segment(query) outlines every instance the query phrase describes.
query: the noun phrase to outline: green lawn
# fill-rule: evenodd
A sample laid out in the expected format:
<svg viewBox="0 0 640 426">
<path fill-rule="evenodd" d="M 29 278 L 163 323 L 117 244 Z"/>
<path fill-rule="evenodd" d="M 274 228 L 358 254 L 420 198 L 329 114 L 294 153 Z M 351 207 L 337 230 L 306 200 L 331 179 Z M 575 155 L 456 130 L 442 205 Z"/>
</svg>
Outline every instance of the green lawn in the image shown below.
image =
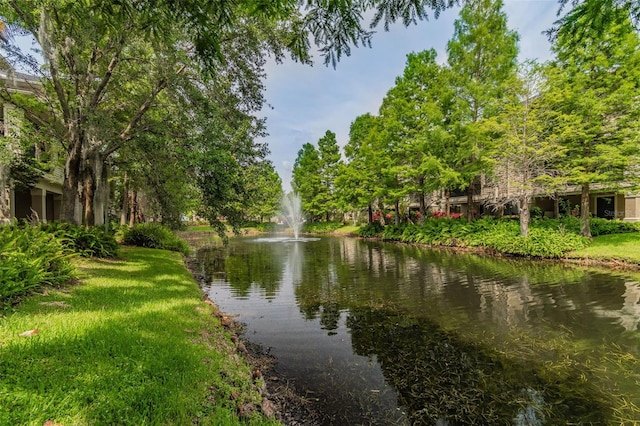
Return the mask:
<svg viewBox="0 0 640 426">
<path fill-rule="evenodd" d="M 355 232 L 361 227 L 358 225 L 345 225 L 340 228 L 336 229 L 333 233 L 339 235 L 349 235 L 357 233 Z"/>
<path fill-rule="evenodd" d="M 236 412 L 240 405 L 260 402 L 260 396 L 252 386 L 249 368 L 236 355 L 228 334 L 211 314 L 212 308 L 203 302 L 200 290 L 176 253 L 150 249 L 123 248 L 121 261 L 84 260 L 79 265 L 83 280 L 65 291 L 50 290 L 24 300 L 19 306 L 0 317 L 0 425 L 41 425 L 50 420 L 63 425 L 144 425 L 159 424 L 182 425 L 197 424 L 216 425 L 239 424 Z M 274 424 L 255 412 L 248 424 Z M 31 330 L 29 337 L 20 335 Z"/>
<path fill-rule="evenodd" d="M 192 225 L 187 227 L 187 231 L 190 232 L 214 232 L 214 229 L 209 225 Z"/>
<path fill-rule="evenodd" d="M 619 260 L 636 264 L 640 264 L 640 233 L 626 233 L 624 234 L 617 234 L 605 235 L 594 237 L 592 242 L 588 247 L 570 253 L 567 257 L 574 258 L 588 258 L 602 260 Z"/>
</svg>

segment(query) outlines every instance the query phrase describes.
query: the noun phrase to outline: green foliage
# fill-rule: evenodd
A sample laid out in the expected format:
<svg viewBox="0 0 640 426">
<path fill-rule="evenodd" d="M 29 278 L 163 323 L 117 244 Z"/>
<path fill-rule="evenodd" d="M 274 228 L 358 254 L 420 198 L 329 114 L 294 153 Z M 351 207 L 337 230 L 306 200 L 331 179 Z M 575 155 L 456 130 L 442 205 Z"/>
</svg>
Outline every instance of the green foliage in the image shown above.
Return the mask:
<svg viewBox="0 0 640 426">
<path fill-rule="evenodd" d="M 448 130 L 455 134 L 450 147 L 455 153 L 454 167 L 459 173 L 464 188 L 471 187 L 480 174 L 491 172 L 492 166 L 491 156 L 495 142 L 490 132 L 484 128 L 483 120 L 493 116 L 500 110 L 505 85 L 515 73 L 518 50 L 518 34 L 507 27 L 507 19 L 501 0 L 472 0 L 466 2 L 460 12 L 460 16 L 454 23 L 454 35 L 447 45 L 448 61 L 452 83 L 455 88 L 455 99 L 451 111 L 451 123 Z M 467 218 L 471 219 L 473 210 L 469 209 Z"/>
<path fill-rule="evenodd" d="M 384 226 L 377 221 L 370 224 L 361 227 L 357 230 L 356 235 L 363 238 L 377 238 L 381 237 L 382 233 L 384 230 Z"/>
<path fill-rule="evenodd" d="M 305 222 L 301 228 L 302 232 L 309 233 L 329 233 L 335 231 L 343 226 L 343 222 Z"/>
<path fill-rule="evenodd" d="M 255 229 L 261 232 L 275 232 L 283 228 L 282 226 L 274 222 L 261 222 L 254 225 Z"/>
<path fill-rule="evenodd" d="M 43 231 L 35 227 L 4 226 L 0 228 L 0 304 L 9 303 L 16 298 L 45 285 L 60 286 L 66 284 L 75 277 L 75 271 L 70 262 L 70 257 L 60 239 L 54 235 Z"/>
<path fill-rule="evenodd" d="M 24 153 L 20 153 L 14 157 L 10 164 L 10 176 L 15 188 L 23 190 L 27 190 L 33 187 L 44 174 L 44 173 L 39 167 L 34 158 Z"/>
<path fill-rule="evenodd" d="M 397 78 L 395 86 L 388 91 L 380 109 L 380 121 L 384 130 L 381 139 L 381 148 L 388 152 L 388 159 L 383 167 L 378 167 L 386 186 L 385 199 L 394 201 L 417 196 L 422 199 L 421 206 L 421 214 L 425 214 L 424 197 L 435 190 L 452 185 L 456 182 L 457 174 L 452 158 L 454 151 L 450 149 L 451 133 L 444 128 L 455 94 L 449 70 L 437 63 L 436 50 L 430 49 L 422 52 L 409 54 L 403 75 Z"/>
<path fill-rule="evenodd" d="M 283 230 L 285 227 L 275 222 L 264 222 L 252 221 L 248 221 L 243 224 L 242 228 L 252 228 L 260 232 L 275 232 Z"/>
<path fill-rule="evenodd" d="M 185 255 L 189 255 L 189 248 L 187 244 L 179 238 L 169 229 L 157 223 L 147 223 L 143 224 L 137 224 L 130 228 L 124 231 L 123 240 L 125 244 L 142 247 L 162 249 L 179 252 Z"/>
<path fill-rule="evenodd" d="M 322 182 L 321 173 L 321 165 L 320 154 L 313 144 L 306 142 L 298 152 L 294 165 L 292 175 L 292 186 L 295 192 L 299 194 L 301 198 L 303 211 L 307 214 L 313 217 L 319 217 L 325 212 L 321 202 L 326 192 Z"/>
<path fill-rule="evenodd" d="M 68 250 L 81 256 L 86 257 L 112 258 L 117 257 L 118 251 L 118 246 L 113 232 L 110 232 L 101 227 L 97 227 L 87 228 L 83 226 L 75 225 L 68 223 L 51 222 L 39 225 L 40 229 L 46 232 L 54 234 Z"/>
<path fill-rule="evenodd" d="M 246 208 L 246 215 L 253 218 L 268 219 L 274 216 L 278 213 L 283 195 L 282 182 L 272 163 L 268 161 L 265 161 L 251 166 L 245 171 L 246 189 L 249 195 L 249 202 Z"/>
<path fill-rule="evenodd" d="M 588 240 L 574 233 L 569 233 L 547 229 L 531 228 L 527 237 L 524 237 L 517 232 L 504 232 L 505 230 L 497 230 L 497 232 L 487 232 L 482 236 L 482 240 L 475 243 L 480 246 L 503 253 L 512 255 L 551 258 L 557 258 L 561 257 L 570 251 L 582 248 L 588 244 Z"/>
<path fill-rule="evenodd" d="M 558 167 L 562 172 L 562 184 L 579 185 L 582 189 L 581 212 L 581 235 L 590 236 L 589 197 L 590 188 L 596 184 L 614 190 L 625 189 L 640 182 L 636 165 L 640 154 L 640 148 L 637 142 L 638 123 L 640 116 L 636 95 L 640 86 L 640 39 L 629 18 L 628 11 L 619 10 L 605 18 L 606 26 L 601 32 L 589 32 L 587 36 L 578 40 L 569 33 L 560 30 L 553 48 L 558 58 L 547 68 L 547 84 L 541 98 L 554 111 L 549 117 L 549 125 L 553 127 L 552 135 L 566 152 Z"/>
<path fill-rule="evenodd" d="M 592 236 L 596 236 L 613 234 L 632 233 L 640 232 L 640 223 L 624 222 L 617 219 L 613 220 L 609 220 L 601 218 L 591 218 L 590 225 L 591 223 L 591 232 Z"/>
<path fill-rule="evenodd" d="M 483 218 L 469 223 L 463 219 L 437 218 L 428 218 L 420 225 L 382 226 L 378 224 L 360 228 L 359 235 L 363 237 L 380 236 L 386 240 L 450 247 L 482 247 L 488 250 L 510 255 L 551 258 L 561 257 L 570 251 L 587 246 L 588 240 L 577 235 L 575 224 L 571 223 L 567 228 L 561 221 L 540 221 L 545 226 L 536 226 L 537 222 L 533 223 L 528 237 L 521 236 L 518 221 L 507 219 L 498 220 L 490 218 Z"/>
<path fill-rule="evenodd" d="M 590 218 L 591 230 L 592 236 L 639 232 L 640 226 L 638 223 L 624 222 L 618 219 L 612 220 L 601 218 Z M 542 219 L 534 221 L 535 226 L 550 229 L 562 230 L 575 233 L 580 233 L 581 222 L 579 218 L 572 216 L 564 216 L 559 219 Z"/>
</svg>

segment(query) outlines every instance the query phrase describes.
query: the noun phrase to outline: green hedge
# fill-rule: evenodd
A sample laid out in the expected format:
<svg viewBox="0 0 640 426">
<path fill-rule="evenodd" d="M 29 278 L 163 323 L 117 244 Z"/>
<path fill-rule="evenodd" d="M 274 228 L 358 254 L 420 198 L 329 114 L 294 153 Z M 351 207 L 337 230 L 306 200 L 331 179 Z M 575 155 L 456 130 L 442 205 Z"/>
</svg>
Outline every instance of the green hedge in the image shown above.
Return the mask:
<svg viewBox="0 0 640 426">
<path fill-rule="evenodd" d="M 157 223 L 147 223 L 143 224 L 137 224 L 130 228 L 124 230 L 123 241 L 125 244 L 142 247 L 155 248 L 179 252 L 185 255 L 189 255 L 189 248 L 186 242 L 177 237 L 171 230 Z"/>
<path fill-rule="evenodd" d="M 39 287 L 46 285 L 61 286 L 75 278 L 75 271 L 70 261 L 71 256 L 59 238 L 36 227 L 2 226 L 0 230 L 0 305 L 11 302 L 17 298 Z"/>
</svg>

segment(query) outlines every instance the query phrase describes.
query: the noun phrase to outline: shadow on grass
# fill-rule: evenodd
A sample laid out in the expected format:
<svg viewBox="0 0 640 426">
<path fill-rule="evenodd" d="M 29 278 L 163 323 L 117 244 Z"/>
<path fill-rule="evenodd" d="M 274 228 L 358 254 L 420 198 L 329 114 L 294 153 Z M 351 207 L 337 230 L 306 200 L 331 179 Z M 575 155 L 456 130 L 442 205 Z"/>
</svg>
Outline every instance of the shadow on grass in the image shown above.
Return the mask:
<svg viewBox="0 0 640 426">
<path fill-rule="evenodd" d="M 1 344 L 0 359 L 0 424 L 42 424 L 49 420 L 67 424 L 189 424 L 221 410 L 227 413 L 220 418 L 233 418 L 239 401 L 230 397 L 234 391 L 223 376 L 231 376 L 229 355 L 212 349 L 216 342 L 227 338 L 208 315 L 201 302 L 199 289 L 185 270 L 179 258 L 162 252 L 127 250 L 124 255 L 128 262 L 94 265 L 85 268 L 90 277 L 87 282 L 73 289 L 67 302 L 72 308 L 55 310 L 49 306 L 29 305 L 36 312 L 19 312 L 7 321 L 39 321 L 40 333 L 27 338 L 15 337 Z"/>
</svg>

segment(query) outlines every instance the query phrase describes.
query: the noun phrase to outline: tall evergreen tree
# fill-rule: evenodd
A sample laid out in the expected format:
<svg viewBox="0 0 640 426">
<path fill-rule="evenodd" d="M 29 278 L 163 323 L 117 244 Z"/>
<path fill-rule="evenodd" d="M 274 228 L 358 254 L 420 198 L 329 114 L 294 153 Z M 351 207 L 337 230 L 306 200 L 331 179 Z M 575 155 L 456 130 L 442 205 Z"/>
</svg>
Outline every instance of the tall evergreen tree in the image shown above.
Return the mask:
<svg viewBox="0 0 640 426">
<path fill-rule="evenodd" d="M 419 203 L 421 216 L 425 217 L 427 201 L 435 191 L 450 185 L 456 181 L 458 173 L 452 166 L 450 158 L 445 148 L 450 136 L 445 127 L 454 93 L 451 83 L 449 70 L 437 63 L 435 50 L 429 50 L 418 53 L 412 53 L 407 56 L 407 63 L 402 76 L 398 77 L 395 85 L 387 94 L 380 110 L 384 125 L 395 141 L 393 163 L 390 169 L 399 179 L 401 184 L 395 191 L 399 197 L 410 197 Z"/>
<path fill-rule="evenodd" d="M 481 120 L 494 115 L 504 94 L 504 84 L 515 72 L 516 66 L 518 34 L 508 28 L 502 0 L 470 0 L 465 3 L 455 24 L 454 36 L 447 45 L 448 59 L 456 89 L 456 102 L 454 106 L 450 130 L 454 136 L 455 144 L 449 148 L 455 151 L 458 169 L 462 175 L 463 187 L 467 189 L 468 218 L 473 219 L 473 206 L 474 185 L 481 175 L 488 172 L 490 163 L 488 154 L 491 150 L 491 139 L 482 130 Z"/>
<path fill-rule="evenodd" d="M 378 130 L 380 118 L 367 113 L 356 118 L 351 124 L 350 129 L 349 140 L 344 148 L 345 156 L 347 161 L 341 165 L 336 183 L 340 200 L 345 209 L 357 211 L 366 208 L 368 213 L 368 223 L 372 223 L 373 213 L 373 205 L 381 189 L 379 160 L 384 155 L 377 150 L 373 141 Z"/>
<path fill-rule="evenodd" d="M 545 97 L 556 112 L 554 130 L 567 153 L 563 167 L 565 183 L 581 187 L 581 234 L 590 238 L 590 195 L 593 187 L 597 186 L 599 190 L 619 190 L 625 187 L 629 189 L 638 182 L 637 165 L 640 146 L 638 142 L 638 123 L 640 112 L 637 96 L 640 85 L 640 41 L 626 10 L 618 9 L 616 19 L 609 20 L 606 31 L 591 31 L 576 39 L 572 32 L 560 30 L 554 49 L 558 58 L 550 68 L 548 92 Z"/>
<path fill-rule="evenodd" d="M 341 162 L 341 157 L 340 150 L 338 146 L 335 133 L 327 130 L 325 134 L 318 142 L 318 148 L 320 160 L 321 188 L 320 198 L 318 202 L 324 206 L 324 212 L 325 220 L 329 221 L 332 215 L 336 210 L 338 206 L 338 201 L 336 191 L 336 180 Z"/>
<path fill-rule="evenodd" d="M 494 157 L 496 161 L 492 178 L 495 188 L 493 203 L 500 207 L 513 202 L 519 206 L 520 234 L 527 237 L 530 218 L 530 205 L 536 195 L 555 192 L 558 181 L 558 159 L 564 156 L 564 148 L 558 144 L 550 118 L 551 112 L 549 104 L 545 102 L 543 90 L 545 85 L 541 67 L 533 62 L 526 62 L 519 65 L 518 75 L 508 84 L 506 101 L 497 116 L 485 121 L 485 125 L 499 135 L 497 148 Z"/>
<path fill-rule="evenodd" d="M 311 220 L 317 220 L 324 212 L 324 207 L 320 202 L 322 196 L 323 190 L 321 175 L 320 155 L 317 149 L 310 143 L 305 143 L 298 152 L 293 169 L 292 189 L 300 195 L 304 212 L 309 215 Z"/>
</svg>

